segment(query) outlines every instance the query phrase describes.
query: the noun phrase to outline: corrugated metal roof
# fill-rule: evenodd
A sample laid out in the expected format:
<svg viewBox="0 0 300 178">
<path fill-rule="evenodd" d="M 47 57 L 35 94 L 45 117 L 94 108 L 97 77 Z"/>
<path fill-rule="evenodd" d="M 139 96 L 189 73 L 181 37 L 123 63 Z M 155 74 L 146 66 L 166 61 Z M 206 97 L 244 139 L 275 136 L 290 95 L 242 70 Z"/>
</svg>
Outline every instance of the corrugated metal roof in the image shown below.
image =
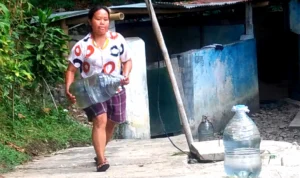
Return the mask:
<svg viewBox="0 0 300 178">
<path fill-rule="evenodd" d="M 75 11 L 71 11 L 63 12 L 54 13 L 49 17 L 61 16 L 68 17 L 68 18 L 76 16 L 84 15 L 88 14 L 89 10 L 79 10 Z"/>
<path fill-rule="evenodd" d="M 190 9 L 199 7 L 214 6 L 218 6 L 231 5 L 239 3 L 247 2 L 250 0 L 195 0 L 197 1 L 181 2 L 157 2 L 152 4 L 155 5 L 160 5 L 161 7 L 170 8 L 183 8 Z"/>
<path fill-rule="evenodd" d="M 78 11 L 74 11 L 60 12 L 54 13 L 50 15 L 50 18 L 53 18 L 59 16 L 62 18 L 60 19 L 65 19 L 73 17 L 75 17 L 88 14 L 88 11 L 90 10 L 76 10 Z M 38 16 L 34 16 L 31 20 L 31 23 L 35 23 L 37 22 L 36 18 L 37 20 Z"/>
<path fill-rule="evenodd" d="M 229 5 L 246 2 L 250 0 L 195 0 L 197 1 L 181 2 L 157 2 L 153 3 L 154 8 L 168 8 L 183 9 L 181 8 L 190 9 L 199 7 L 214 6 L 218 6 Z M 145 3 L 138 3 L 134 4 L 128 4 L 126 5 L 112 6 L 108 8 L 115 9 L 133 9 L 140 8 L 142 9 L 147 8 Z"/>
<path fill-rule="evenodd" d="M 163 9 L 163 8 L 168 9 L 191 9 L 204 7 L 213 6 L 222 6 L 229 5 L 246 2 L 250 0 L 195 0 L 197 1 L 181 2 L 159 2 L 153 3 L 154 8 L 158 8 Z M 61 16 L 63 20 L 64 19 L 75 17 L 88 14 L 89 9 L 85 9 L 87 10 L 82 10 L 72 11 L 53 13 L 50 17 Z M 147 7 L 145 3 L 137 3 L 133 4 L 130 4 L 114 6 L 110 6 L 109 8 L 113 10 L 132 9 L 147 9 Z M 30 23 L 34 23 L 37 21 L 33 18 Z"/>
<path fill-rule="evenodd" d="M 112 6 L 108 7 L 111 9 L 123 9 L 130 8 L 128 9 L 137 8 L 141 8 L 142 9 L 147 8 L 146 4 L 144 3 L 136 3 L 134 4 L 128 4 L 124 5 Z"/>
</svg>

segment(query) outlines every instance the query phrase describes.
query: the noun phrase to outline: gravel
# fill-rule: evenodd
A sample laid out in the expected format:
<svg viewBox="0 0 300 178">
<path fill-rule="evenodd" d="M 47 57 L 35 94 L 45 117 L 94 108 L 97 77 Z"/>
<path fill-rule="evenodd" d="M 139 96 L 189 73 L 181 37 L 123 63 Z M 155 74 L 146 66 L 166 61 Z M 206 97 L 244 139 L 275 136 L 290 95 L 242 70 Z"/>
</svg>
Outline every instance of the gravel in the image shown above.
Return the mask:
<svg viewBox="0 0 300 178">
<path fill-rule="evenodd" d="M 262 140 L 287 141 L 291 143 L 295 142 L 300 143 L 300 128 L 289 128 L 289 125 L 296 115 L 300 110 L 300 108 L 298 105 L 289 103 L 284 101 L 279 101 L 271 103 L 260 104 L 260 109 L 257 113 L 249 114 L 248 115 L 255 123 L 259 129 Z M 215 133 L 214 139 L 222 139 L 223 137 L 222 133 Z"/>
<path fill-rule="evenodd" d="M 299 110 L 299 106 L 282 101 L 277 102 L 265 104 L 261 104 L 261 106 L 260 111 L 251 115 L 249 115 L 256 124 L 260 131 L 261 136 L 263 140 L 288 141 L 286 142 L 298 142 L 299 144 L 300 138 L 300 129 L 293 129 L 289 128 L 289 125 L 291 121 L 292 121 Z"/>
</svg>

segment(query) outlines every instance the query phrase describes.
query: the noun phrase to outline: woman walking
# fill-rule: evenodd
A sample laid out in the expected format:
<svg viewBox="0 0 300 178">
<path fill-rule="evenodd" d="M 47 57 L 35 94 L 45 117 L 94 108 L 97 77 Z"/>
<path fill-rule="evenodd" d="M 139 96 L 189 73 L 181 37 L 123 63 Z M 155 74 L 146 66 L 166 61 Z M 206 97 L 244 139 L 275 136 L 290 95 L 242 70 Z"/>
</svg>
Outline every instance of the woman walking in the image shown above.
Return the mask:
<svg viewBox="0 0 300 178">
<path fill-rule="evenodd" d="M 76 98 L 69 91 L 70 86 L 74 80 L 75 72 L 79 68 L 82 79 L 98 73 L 103 73 L 115 75 L 123 74 L 124 78 L 121 85 L 114 96 L 108 100 L 102 103 L 98 103 L 84 109 L 89 121 L 93 122 L 92 137 L 93 144 L 97 158 L 97 172 L 104 172 L 109 168 L 109 164 L 104 155 L 106 146 L 113 134 L 115 125 L 125 122 L 126 118 L 126 92 L 123 86 L 129 84 L 129 76 L 132 67 L 132 63 L 130 53 L 124 37 L 118 33 L 109 31 L 109 22 L 110 12 L 108 8 L 100 6 L 97 6 L 89 10 L 88 16 L 89 22 L 92 31 L 74 45 L 68 58 L 69 64 L 66 73 L 65 80 L 66 94 L 72 103 L 76 103 Z"/>
</svg>

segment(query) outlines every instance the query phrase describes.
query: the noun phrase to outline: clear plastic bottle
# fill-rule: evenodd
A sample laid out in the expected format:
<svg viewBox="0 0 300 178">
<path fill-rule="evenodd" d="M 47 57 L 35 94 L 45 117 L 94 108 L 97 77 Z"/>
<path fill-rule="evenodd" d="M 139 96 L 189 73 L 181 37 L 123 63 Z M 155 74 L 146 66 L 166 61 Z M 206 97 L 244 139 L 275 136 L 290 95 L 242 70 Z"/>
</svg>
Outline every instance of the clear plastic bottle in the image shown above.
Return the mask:
<svg viewBox="0 0 300 178">
<path fill-rule="evenodd" d="M 223 141 L 225 152 L 224 165 L 225 171 L 228 176 L 236 176 L 240 178 L 256 178 L 260 175 L 262 165 L 261 161 L 260 152 L 260 146 L 261 140 L 259 131 L 257 127 L 250 117 L 245 113 L 250 111 L 247 106 L 243 105 L 236 105 L 231 109 L 236 113 L 226 126 L 224 130 L 223 137 Z"/>
<path fill-rule="evenodd" d="M 121 75 L 117 76 L 101 73 L 99 73 L 83 79 L 77 80 L 72 83 L 70 87 L 70 91 L 76 98 L 76 102 L 77 106 L 81 108 L 85 108 L 93 104 L 103 102 L 115 95 L 118 88 L 121 84 L 121 80 L 124 78 Z"/>
<path fill-rule="evenodd" d="M 198 141 L 204 141 L 213 140 L 214 136 L 214 129 L 212 123 L 209 121 L 207 116 L 202 116 L 202 120 L 200 124 L 199 123 L 198 132 Z"/>
</svg>

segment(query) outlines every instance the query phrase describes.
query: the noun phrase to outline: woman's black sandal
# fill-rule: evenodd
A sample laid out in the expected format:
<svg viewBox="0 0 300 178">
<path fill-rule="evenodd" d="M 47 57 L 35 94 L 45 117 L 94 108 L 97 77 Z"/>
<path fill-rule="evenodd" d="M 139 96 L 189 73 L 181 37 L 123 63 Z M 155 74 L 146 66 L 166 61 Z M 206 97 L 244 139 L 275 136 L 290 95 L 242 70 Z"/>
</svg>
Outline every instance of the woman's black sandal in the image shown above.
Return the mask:
<svg viewBox="0 0 300 178">
<path fill-rule="evenodd" d="M 96 157 L 94 157 L 94 159 L 96 163 L 97 166 L 98 164 L 98 158 Z M 108 163 L 107 159 L 105 158 L 107 157 L 104 158 L 106 163 Z"/>
<path fill-rule="evenodd" d="M 105 162 L 97 166 L 97 172 L 104 172 L 111 166 L 107 163 Z"/>
</svg>

